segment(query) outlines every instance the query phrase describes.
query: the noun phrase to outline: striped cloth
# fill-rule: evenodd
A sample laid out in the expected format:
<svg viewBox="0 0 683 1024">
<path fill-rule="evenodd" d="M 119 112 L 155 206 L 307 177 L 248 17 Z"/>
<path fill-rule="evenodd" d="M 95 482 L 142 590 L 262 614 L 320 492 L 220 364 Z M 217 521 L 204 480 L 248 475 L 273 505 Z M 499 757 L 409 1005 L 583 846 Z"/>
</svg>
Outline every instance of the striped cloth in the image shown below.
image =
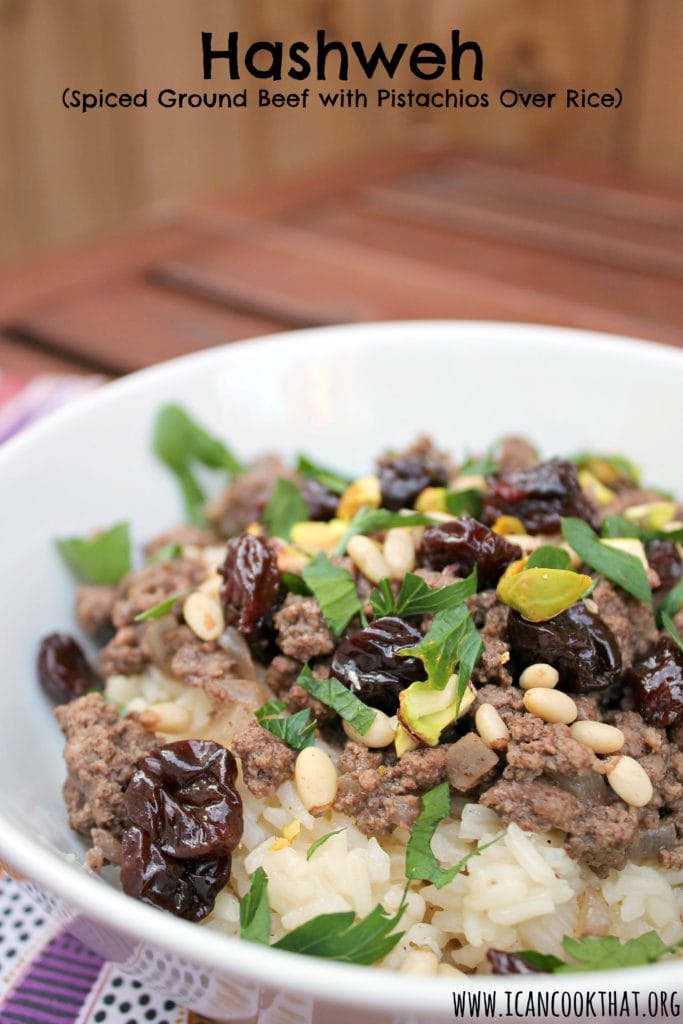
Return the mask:
<svg viewBox="0 0 683 1024">
<path fill-rule="evenodd" d="M 29 897 L 23 887 L 6 875 L 0 873 L 0 1024 L 202 1024 L 203 1019 L 181 1008 L 158 992 L 145 990 L 142 985 L 96 955 Z M 5 441 L 36 420 L 97 386 L 101 377 L 45 376 L 23 380 L 0 373 L 0 442 Z"/>
</svg>

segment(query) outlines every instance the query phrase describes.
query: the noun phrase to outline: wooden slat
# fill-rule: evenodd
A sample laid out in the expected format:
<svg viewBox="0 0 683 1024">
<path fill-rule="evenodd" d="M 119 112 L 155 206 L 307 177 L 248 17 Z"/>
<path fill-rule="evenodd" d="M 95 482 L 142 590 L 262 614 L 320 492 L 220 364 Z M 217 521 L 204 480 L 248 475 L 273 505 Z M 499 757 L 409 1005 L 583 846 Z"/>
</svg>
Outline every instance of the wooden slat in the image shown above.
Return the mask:
<svg viewBox="0 0 683 1024">
<path fill-rule="evenodd" d="M 9 336 L 0 334 L 0 373 L 4 372 L 19 377 L 29 377 L 39 374 L 76 374 L 85 372 L 86 368 L 80 363 L 30 345 L 25 342 Z"/>
<path fill-rule="evenodd" d="M 140 278 L 130 278 L 112 282 L 68 300 L 38 306 L 16 323 L 16 329 L 42 344 L 76 359 L 84 357 L 107 373 L 124 373 L 189 352 L 282 329 L 280 324 L 262 316 L 227 310 L 176 292 L 160 289 Z"/>
<path fill-rule="evenodd" d="M 648 18 L 647 30 L 637 42 L 637 52 L 633 55 L 640 69 L 640 77 L 637 99 L 637 118 L 629 148 L 625 153 L 625 158 L 633 167 L 669 176 L 680 183 L 683 166 L 683 132 L 681 128 L 681 107 L 683 91 L 683 6 L 679 0 L 658 0 L 646 5 Z"/>
</svg>

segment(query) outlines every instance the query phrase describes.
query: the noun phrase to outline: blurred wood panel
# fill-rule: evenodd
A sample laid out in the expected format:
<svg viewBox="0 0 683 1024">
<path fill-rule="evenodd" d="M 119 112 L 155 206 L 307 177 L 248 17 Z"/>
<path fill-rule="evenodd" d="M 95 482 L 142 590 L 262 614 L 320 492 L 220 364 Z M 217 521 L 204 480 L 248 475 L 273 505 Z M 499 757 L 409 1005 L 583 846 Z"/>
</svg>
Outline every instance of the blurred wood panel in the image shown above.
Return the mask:
<svg viewBox="0 0 683 1024">
<path fill-rule="evenodd" d="M 45 245 L 108 230 L 143 209 L 185 202 L 205 193 L 278 180 L 319 166 L 329 168 L 358 154 L 379 153 L 398 142 L 418 148 L 443 143 L 502 152 L 555 154 L 683 177 L 683 136 L 679 129 L 683 81 L 683 2 L 679 0 L 573 0 L 407 0 L 194 0 L 109 0 L 95 4 L 90 0 L 15 0 L 0 7 L 0 260 L 7 260 Z M 255 38 L 310 39 L 317 28 L 327 28 L 328 36 L 364 42 L 438 39 L 446 43 L 453 26 L 481 42 L 485 55 L 485 81 L 477 85 L 464 78 L 461 86 L 494 93 L 505 86 L 528 90 L 559 91 L 566 86 L 610 89 L 619 84 L 626 90 L 621 111 L 511 110 L 458 111 L 323 109 L 317 101 L 305 109 L 258 109 L 253 100 L 258 83 L 251 83 L 252 103 L 247 110 L 102 110 L 86 114 L 62 109 L 59 99 L 63 88 L 137 90 L 148 86 L 151 96 L 164 86 L 187 91 L 236 87 L 218 74 L 211 84 L 201 78 L 200 32 L 211 29 L 219 41 L 232 29 L 240 30 L 244 42 Z M 414 85 L 401 70 L 392 84 L 398 89 Z M 282 91 L 300 91 L 307 83 L 282 82 Z M 372 94 L 379 83 L 350 80 Z M 431 86 L 437 88 L 453 84 L 443 78 Z"/>
</svg>

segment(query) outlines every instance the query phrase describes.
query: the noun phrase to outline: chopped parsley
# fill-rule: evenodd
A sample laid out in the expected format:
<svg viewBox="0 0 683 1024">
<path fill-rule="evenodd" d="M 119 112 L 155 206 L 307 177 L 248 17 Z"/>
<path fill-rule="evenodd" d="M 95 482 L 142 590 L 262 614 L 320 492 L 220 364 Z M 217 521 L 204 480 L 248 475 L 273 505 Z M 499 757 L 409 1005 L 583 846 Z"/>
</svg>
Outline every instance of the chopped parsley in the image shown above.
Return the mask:
<svg viewBox="0 0 683 1024">
<path fill-rule="evenodd" d="M 348 689 L 337 680 L 332 677 L 322 680 L 315 679 L 308 665 L 304 667 L 296 683 L 322 703 L 336 711 L 338 715 L 363 735 L 369 730 L 376 717 L 376 710 L 367 706 Z"/>
<path fill-rule="evenodd" d="M 355 583 L 350 573 L 344 568 L 333 564 L 324 552 L 319 552 L 305 567 L 302 572 L 303 580 L 318 601 L 326 624 L 335 636 L 339 636 L 354 616 L 362 611 L 362 605 L 357 593 Z"/>
<path fill-rule="evenodd" d="M 586 936 L 575 939 L 569 936 L 564 937 L 563 946 L 566 953 L 574 962 L 564 962 L 553 956 L 538 953 L 534 951 L 524 951 L 514 954 L 531 966 L 546 972 L 559 974 L 632 967 L 658 962 L 666 955 L 671 955 L 683 948 L 683 942 L 670 945 L 665 944 L 655 931 L 651 931 L 622 943 L 617 936 Z"/>
<path fill-rule="evenodd" d="M 151 608 L 144 611 L 135 616 L 134 620 L 136 623 L 159 619 L 170 613 L 177 601 L 181 600 L 186 597 L 192 592 L 189 588 L 160 602 Z"/>
<path fill-rule="evenodd" d="M 336 549 L 337 554 L 344 555 L 349 541 L 353 536 L 387 530 L 399 527 L 409 527 L 431 525 L 437 521 L 427 515 L 417 512 L 394 512 L 384 509 L 372 509 L 362 508 L 354 517 L 349 524 Z"/>
<path fill-rule="evenodd" d="M 270 928 L 271 916 L 267 890 L 268 878 L 263 868 L 259 867 L 252 877 L 250 888 L 240 902 L 240 937 L 245 940 L 267 945 L 270 943 Z"/>
<path fill-rule="evenodd" d="M 332 837 L 345 831 L 345 827 L 341 827 L 341 828 L 331 831 L 321 836 L 312 843 L 310 845 L 306 853 L 306 861 L 310 860 L 314 853 Z"/>
<path fill-rule="evenodd" d="M 306 708 L 294 714 L 284 716 L 283 712 L 287 709 L 283 701 L 272 700 L 263 705 L 254 712 L 254 716 L 260 725 L 291 748 L 295 750 L 300 750 L 313 745 L 315 732 L 317 725 L 315 719 L 311 719 L 310 709 Z"/>
<path fill-rule="evenodd" d="M 177 542 L 169 542 L 150 555 L 147 559 L 147 565 L 152 565 L 174 560 L 182 555 L 182 545 Z"/>
<path fill-rule="evenodd" d="M 262 518 L 270 536 L 279 537 L 289 542 L 291 529 L 295 523 L 307 520 L 309 516 L 308 506 L 296 485 L 288 479 L 282 477 L 277 480 L 275 488 L 264 510 Z"/>
<path fill-rule="evenodd" d="M 396 913 L 392 916 L 379 904 L 365 917 L 357 921 L 353 911 L 322 914 L 298 927 L 273 944 L 273 948 L 355 964 L 372 965 L 387 956 L 395 947 L 404 934 L 395 930 L 407 907 L 405 897 Z"/>
<path fill-rule="evenodd" d="M 625 590 L 652 609 L 652 597 L 646 571 L 640 560 L 635 556 L 602 543 L 588 523 L 578 518 L 563 518 L 562 523 L 562 531 L 564 538 L 585 564 Z"/>
<path fill-rule="evenodd" d="M 78 578 L 84 582 L 96 585 L 116 585 L 130 570 L 132 565 L 130 531 L 128 523 L 123 522 L 113 526 L 109 529 L 86 538 L 72 538 L 57 540 L 56 545 L 61 556 Z"/>
<path fill-rule="evenodd" d="M 461 604 L 469 597 L 477 592 L 477 571 L 475 567 L 468 578 L 439 588 L 430 588 L 422 578 L 412 573 L 405 574 L 398 596 L 395 599 L 389 580 L 384 578 L 370 596 L 371 605 L 376 616 L 396 615 L 401 616 L 422 615 L 447 609 Z"/>
<path fill-rule="evenodd" d="M 345 477 L 333 470 L 315 463 L 303 454 L 299 454 L 296 467 L 297 473 L 315 481 L 328 490 L 338 495 L 342 495 L 351 482 L 350 478 Z"/>
</svg>

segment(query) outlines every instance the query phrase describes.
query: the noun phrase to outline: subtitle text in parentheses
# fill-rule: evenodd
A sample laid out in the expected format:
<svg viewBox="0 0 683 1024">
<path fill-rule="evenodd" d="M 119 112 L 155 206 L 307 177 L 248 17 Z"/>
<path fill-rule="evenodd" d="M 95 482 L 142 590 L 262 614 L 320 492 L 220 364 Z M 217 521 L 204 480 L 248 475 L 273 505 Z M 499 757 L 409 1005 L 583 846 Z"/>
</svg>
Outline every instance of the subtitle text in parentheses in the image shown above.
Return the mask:
<svg viewBox="0 0 683 1024">
<path fill-rule="evenodd" d="M 69 108 L 68 98 L 70 93 L 70 87 L 67 86 L 63 91 L 61 99 L 62 100 L 62 104 L 66 109 L 70 109 Z"/>
<path fill-rule="evenodd" d="M 621 106 L 623 97 L 622 92 L 618 87 L 615 87 L 614 91 L 618 98 L 616 103 L 614 109 L 618 109 Z"/>
</svg>

